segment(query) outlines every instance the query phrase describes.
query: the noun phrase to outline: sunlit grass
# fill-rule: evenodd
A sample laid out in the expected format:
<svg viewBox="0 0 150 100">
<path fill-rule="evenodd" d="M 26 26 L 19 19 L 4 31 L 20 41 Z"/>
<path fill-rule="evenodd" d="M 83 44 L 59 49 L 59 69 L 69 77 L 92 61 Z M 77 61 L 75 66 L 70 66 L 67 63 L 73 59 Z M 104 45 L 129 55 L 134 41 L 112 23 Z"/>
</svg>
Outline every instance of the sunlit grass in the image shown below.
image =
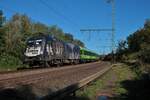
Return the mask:
<svg viewBox="0 0 150 100">
<path fill-rule="evenodd" d="M 113 70 L 111 70 L 101 77 L 94 82 L 93 81 L 90 85 L 79 91 L 77 91 L 77 96 L 84 97 L 88 97 L 90 99 L 94 99 L 97 95 L 100 92 L 104 90 L 104 91 L 107 90 L 109 91 L 109 88 L 111 92 L 112 92 L 117 95 L 128 92 L 122 87 L 120 83 L 125 80 L 129 80 L 136 77 L 136 74 L 133 72 L 132 71 L 129 67 L 129 66 L 123 64 L 119 64 L 117 65 L 116 66 L 111 69 Z M 112 85 L 111 89 L 109 87 L 110 84 L 111 86 L 113 83 L 113 87 Z"/>
</svg>

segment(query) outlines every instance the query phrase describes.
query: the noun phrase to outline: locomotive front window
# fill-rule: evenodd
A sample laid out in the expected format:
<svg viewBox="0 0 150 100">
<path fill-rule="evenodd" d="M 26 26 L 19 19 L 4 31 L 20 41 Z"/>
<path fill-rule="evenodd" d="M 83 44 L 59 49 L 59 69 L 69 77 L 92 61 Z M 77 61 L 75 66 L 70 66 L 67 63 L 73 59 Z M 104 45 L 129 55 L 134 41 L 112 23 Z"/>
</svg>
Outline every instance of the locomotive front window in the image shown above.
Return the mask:
<svg viewBox="0 0 150 100">
<path fill-rule="evenodd" d="M 28 41 L 27 45 L 30 47 L 33 47 L 34 45 L 34 41 Z"/>
<path fill-rule="evenodd" d="M 27 44 L 29 47 L 40 46 L 42 45 L 42 40 L 31 40 L 33 41 L 28 41 Z"/>
<path fill-rule="evenodd" d="M 42 40 L 36 40 L 36 43 L 34 44 L 38 45 L 42 45 Z"/>
</svg>

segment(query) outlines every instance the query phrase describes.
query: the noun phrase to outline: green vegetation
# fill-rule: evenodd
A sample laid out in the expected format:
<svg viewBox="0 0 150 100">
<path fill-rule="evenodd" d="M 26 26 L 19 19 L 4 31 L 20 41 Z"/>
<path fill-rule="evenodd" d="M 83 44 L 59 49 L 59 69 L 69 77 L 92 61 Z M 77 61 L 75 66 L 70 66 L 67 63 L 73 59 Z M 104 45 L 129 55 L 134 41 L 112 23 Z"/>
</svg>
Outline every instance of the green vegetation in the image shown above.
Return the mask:
<svg viewBox="0 0 150 100">
<path fill-rule="evenodd" d="M 116 53 L 116 60 L 119 61 L 129 63 L 131 63 L 135 65 L 139 64 L 138 65 L 140 70 L 143 69 L 141 70 L 145 71 L 149 72 L 150 71 L 150 67 L 147 66 L 150 66 L 150 19 L 149 19 L 145 21 L 144 27 L 138 30 L 132 34 L 128 36 L 126 40 L 123 40 L 119 42 L 118 47 Z"/>
<path fill-rule="evenodd" d="M 40 32 L 53 35 L 59 39 L 64 40 L 62 41 L 70 42 L 74 44 L 78 45 L 82 47 L 84 47 L 84 43 L 79 40 L 75 39 L 74 38 L 70 33 L 64 33 L 62 29 L 55 25 L 49 26 L 39 22 L 33 22 L 29 17 L 25 15 L 21 15 L 17 13 L 18 14 L 13 15 L 10 19 L 6 21 L 6 19 L 2 11 L 0 11 L 0 69 L 5 69 L 9 68 L 10 69 L 14 69 L 19 66 L 22 66 L 23 52 L 25 47 L 25 43 L 26 39 L 30 37 L 31 36 L 37 35 L 37 33 L 41 33 Z"/>
<path fill-rule="evenodd" d="M 107 79 L 106 77 L 107 82 L 101 82 L 105 85 L 100 87 L 105 87 L 107 83 L 108 84 L 112 77 L 114 77 L 114 72 L 117 77 L 116 81 L 115 82 L 114 88 L 111 89 L 112 93 L 115 93 L 115 99 L 120 100 L 124 99 L 127 100 L 135 100 L 133 99 L 140 100 L 146 100 L 150 99 L 150 96 L 148 95 L 150 88 L 149 90 L 150 76 L 150 19 L 148 20 L 146 20 L 143 28 L 141 28 L 132 34 L 129 35 L 126 40 L 123 40 L 119 41 L 117 49 L 115 55 L 116 61 L 119 62 L 125 63 L 127 65 L 118 66 L 113 68 L 113 75 L 109 72 Z M 112 56 L 110 54 L 106 56 L 112 58 Z M 102 90 L 107 90 L 107 88 L 103 88 Z M 109 93 L 111 93 L 110 90 Z M 87 93 L 86 93 L 87 95 L 89 94 Z M 101 89 L 100 92 L 101 94 Z"/>
<path fill-rule="evenodd" d="M 82 97 L 84 97 L 92 99 L 96 96 L 96 92 L 100 90 L 104 85 L 104 84 L 103 80 L 98 80 L 92 83 L 87 87 L 82 90 L 77 91 L 77 96 Z"/>
<path fill-rule="evenodd" d="M 101 94 L 105 93 L 109 95 L 113 95 L 114 98 L 118 98 L 116 97 L 119 96 L 119 95 L 127 93 L 127 91 L 124 87 L 123 88 L 121 83 L 126 80 L 130 80 L 136 78 L 137 78 L 137 76 L 130 68 L 130 67 L 124 64 L 119 64 L 115 65 L 112 69 L 113 70 L 111 70 L 101 77 L 94 82 L 90 84 L 90 85 L 85 88 L 81 90 L 77 91 L 77 95 L 78 97 L 82 97 L 89 98 L 91 100 L 95 100 L 95 98 Z"/>
</svg>

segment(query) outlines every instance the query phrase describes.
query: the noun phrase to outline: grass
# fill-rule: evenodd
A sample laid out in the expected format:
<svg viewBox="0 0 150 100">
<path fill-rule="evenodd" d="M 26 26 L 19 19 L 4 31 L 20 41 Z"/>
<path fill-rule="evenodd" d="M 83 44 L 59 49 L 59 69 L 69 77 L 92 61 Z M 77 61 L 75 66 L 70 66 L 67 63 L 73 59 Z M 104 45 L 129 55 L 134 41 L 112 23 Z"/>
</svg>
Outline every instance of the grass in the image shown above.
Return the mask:
<svg viewBox="0 0 150 100">
<path fill-rule="evenodd" d="M 95 96 L 96 92 L 101 88 L 102 88 L 104 84 L 102 80 L 98 80 L 94 82 L 90 84 L 91 85 L 85 88 L 81 91 L 77 91 L 77 96 L 82 97 L 94 98 L 92 97 Z"/>
<path fill-rule="evenodd" d="M 127 92 L 125 88 L 122 87 L 120 83 L 125 80 L 129 80 L 135 78 L 136 76 L 136 74 L 132 71 L 131 70 L 129 67 L 129 66 L 122 64 L 117 64 L 119 65 L 115 65 L 112 69 L 113 70 L 111 70 L 101 77 L 94 82 L 93 82 L 88 86 L 84 88 L 81 90 L 77 91 L 77 96 L 81 97 L 85 97 L 93 100 L 94 99 L 98 96 L 98 94 L 102 93 L 107 91 L 108 94 L 113 94 L 118 95 L 123 94 Z"/>
</svg>

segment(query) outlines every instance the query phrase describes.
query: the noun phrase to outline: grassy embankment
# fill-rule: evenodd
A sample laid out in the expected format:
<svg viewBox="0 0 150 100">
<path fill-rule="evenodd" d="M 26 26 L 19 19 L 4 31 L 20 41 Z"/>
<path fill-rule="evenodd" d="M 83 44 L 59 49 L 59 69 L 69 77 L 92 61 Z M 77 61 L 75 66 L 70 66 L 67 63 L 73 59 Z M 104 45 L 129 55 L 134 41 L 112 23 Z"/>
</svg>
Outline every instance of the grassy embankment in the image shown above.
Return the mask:
<svg viewBox="0 0 150 100">
<path fill-rule="evenodd" d="M 94 100 L 101 94 L 105 94 L 104 93 L 108 95 L 108 96 L 112 96 L 116 98 L 116 97 L 121 95 L 122 94 L 126 94 L 127 92 L 127 90 L 121 85 L 123 81 L 127 80 L 131 80 L 137 78 L 137 75 L 129 68 L 130 67 L 124 64 L 117 64 L 119 65 L 115 65 L 112 69 L 113 70 L 111 70 L 103 76 L 98 79 L 85 88 L 79 91 L 77 91 L 77 97 L 82 97 Z"/>
</svg>

